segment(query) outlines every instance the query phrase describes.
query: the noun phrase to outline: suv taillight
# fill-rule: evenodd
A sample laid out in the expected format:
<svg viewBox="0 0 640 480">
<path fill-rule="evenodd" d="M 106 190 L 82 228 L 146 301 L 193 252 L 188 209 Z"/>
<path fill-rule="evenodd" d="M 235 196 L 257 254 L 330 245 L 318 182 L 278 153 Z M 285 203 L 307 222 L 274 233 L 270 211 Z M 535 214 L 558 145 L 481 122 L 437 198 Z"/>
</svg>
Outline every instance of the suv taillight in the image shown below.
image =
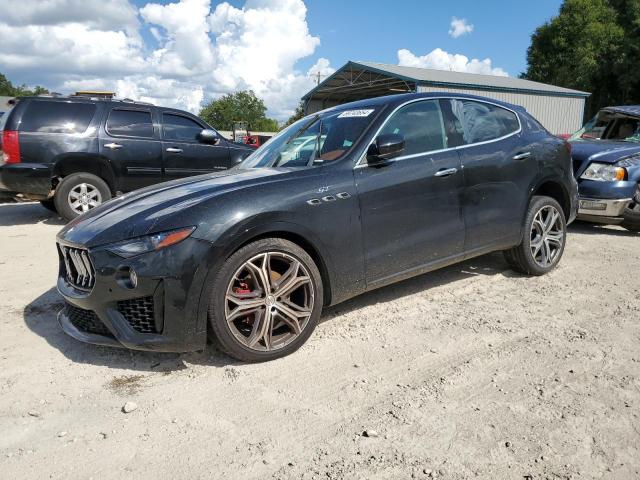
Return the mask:
<svg viewBox="0 0 640 480">
<path fill-rule="evenodd" d="M 20 152 L 19 135 L 18 131 L 6 130 L 2 132 L 2 145 L 3 155 L 5 163 L 20 163 Z"/>
</svg>

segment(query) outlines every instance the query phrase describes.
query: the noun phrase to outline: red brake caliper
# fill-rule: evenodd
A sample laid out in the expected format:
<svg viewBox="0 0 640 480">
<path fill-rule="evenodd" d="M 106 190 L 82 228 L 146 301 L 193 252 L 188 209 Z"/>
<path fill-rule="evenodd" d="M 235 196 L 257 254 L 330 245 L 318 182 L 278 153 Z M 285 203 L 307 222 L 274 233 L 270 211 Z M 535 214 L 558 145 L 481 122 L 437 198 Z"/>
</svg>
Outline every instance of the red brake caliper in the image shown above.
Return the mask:
<svg viewBox="0 0 640 480">
<path fill-rule="evenodd" d="M 251 291 L 249 288 L 248 284 L 244 282 L 240 282 L 238 287 L 234 287 L 234 293 L 238 295 L 243 295 L 251 293 Z M 251 320 L 249 316 L 248 316 L 243 319 L 243 323 L 250 323 Z"/>
</svg>

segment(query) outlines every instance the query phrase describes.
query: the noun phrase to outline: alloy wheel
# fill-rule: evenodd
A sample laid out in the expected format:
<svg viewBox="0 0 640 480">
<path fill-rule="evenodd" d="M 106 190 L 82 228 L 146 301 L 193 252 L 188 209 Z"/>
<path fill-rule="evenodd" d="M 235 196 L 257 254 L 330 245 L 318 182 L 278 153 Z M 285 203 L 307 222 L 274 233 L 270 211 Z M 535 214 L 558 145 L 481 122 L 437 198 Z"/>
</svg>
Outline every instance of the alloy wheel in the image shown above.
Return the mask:
<svg viewBox="0 0 640 480">
<path fill-rule="evenodd" d="M 80 183 L 72 188 L 68 196 L 68 204 L 75 213 L 80 214 L 85 212 L 101 204 L 102 202 L 102 197 L 99 190 L 93 185 L 86 183 Z"/>
<path fill-rule="evenodd" d="M 225 312 L 226 322 L 232 334 L 244 346 L 256 351 L 270 351 L 280 349 L 294 341 L 306 327 L 313 312 L 314 300 L 314 287 L 309 273 L 303 264 L 293 256 L 280 252 L 266 252 L 255 256 L 244 263 L 236 271 L 229 284 L 225 294 Z"/>
<path fill-rule="evenodd" d="M 541 208 L 534 217 L 531 229 L 531 238 L 530 243 L 531 253 L 534 260 L 538 265 L 545 268 L 554 264 L 558 258 L 563 246 L 565 232 L 560 212 L 554 206 L 548 205 Z"/>
</svg>

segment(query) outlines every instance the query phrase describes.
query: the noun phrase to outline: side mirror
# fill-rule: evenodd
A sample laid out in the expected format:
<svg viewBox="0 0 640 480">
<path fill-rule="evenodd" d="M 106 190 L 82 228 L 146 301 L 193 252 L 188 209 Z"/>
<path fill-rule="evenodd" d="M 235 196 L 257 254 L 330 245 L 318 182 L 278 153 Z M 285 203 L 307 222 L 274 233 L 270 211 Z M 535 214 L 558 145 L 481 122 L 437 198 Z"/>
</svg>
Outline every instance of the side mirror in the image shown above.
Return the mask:
<svg viewBox="0 0 640 480">
<path fill-rule="evenodd" d="M 370 165 L 378 165 L 386 161 L 401 155 L 405 148 L 405 141 L 403 136 L 399 134 L 384 134 L 377 137 L 375 141 L 369 147 L 367 153 L 367 163 Z"/>
<path fill-rule="evenodd" d="M 219 143 L 220 139 L 218 135 L 214 130 L 208 129 L 203 129 L 198 135 L 198 140 L 203 143 L 211 144 L 215 145 Z"/>
</svg>

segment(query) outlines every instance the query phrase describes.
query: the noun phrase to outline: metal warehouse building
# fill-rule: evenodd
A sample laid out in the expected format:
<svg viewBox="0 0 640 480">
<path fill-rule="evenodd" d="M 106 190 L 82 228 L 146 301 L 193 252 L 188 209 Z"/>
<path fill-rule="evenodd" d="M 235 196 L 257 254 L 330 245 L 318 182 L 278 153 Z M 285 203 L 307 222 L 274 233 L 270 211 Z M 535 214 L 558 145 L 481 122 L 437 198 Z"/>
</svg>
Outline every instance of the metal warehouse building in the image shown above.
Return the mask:
<svg viewBox="0 0 640 480">
<path fill-rule="evenodd" d="M 557 134 L 574 132 L 581 128 L 584 118 L 585 99 L 591 94 L 583 92 L 517 78 L 474 74 L 365 62 L 356 62 L 350 61 L 303 97 L 306 113 L 312 113 L 336 105 L 357 100 L 403 92 L 449 92 L 479 95 L 523 106 L 552 133 Z"/>
</svg>

